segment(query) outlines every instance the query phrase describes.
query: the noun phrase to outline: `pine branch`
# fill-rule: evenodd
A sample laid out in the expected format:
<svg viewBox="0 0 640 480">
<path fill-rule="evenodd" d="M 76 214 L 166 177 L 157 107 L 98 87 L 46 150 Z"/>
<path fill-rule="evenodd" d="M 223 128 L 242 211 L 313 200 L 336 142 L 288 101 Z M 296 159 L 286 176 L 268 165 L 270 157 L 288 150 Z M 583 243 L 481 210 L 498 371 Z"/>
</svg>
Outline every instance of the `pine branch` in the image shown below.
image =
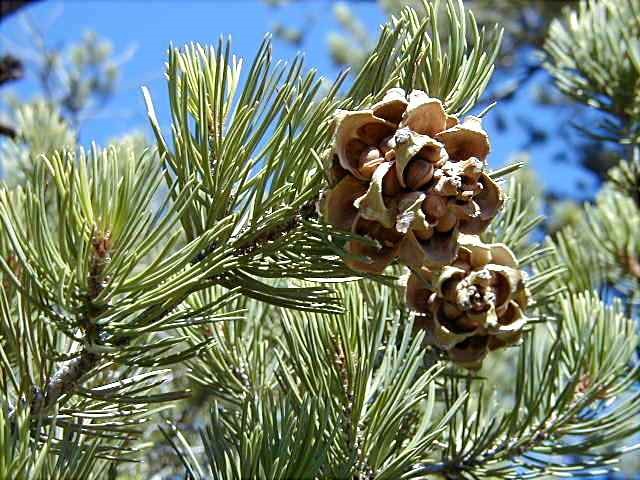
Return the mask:
<svg viewBox="0 0 640 480">
<path fill-rule="evenodd" d="M 21 61 L 15 57 L 9 54 L 4 54 L 0 59 L 0 86 L 6 83 L 17 80 L 23 77 L 24 73 L 24 69 Z M 19 132 L 13 127 L 0 122 L 0 136 L 6 136 L 14 140 Z"/>
<path fill-rule="evenodd" d="M 447 478 L 455 479 L 464 478 L 462 475 L 469 472 L 472 472 L 479 467 L 483 467 L 490 463 L 501 461 L 514 459 L 528 452 L 533 450 L 551 438 L 554 431 L 563 425 L 550 420 L 539 425 L 530 430 L 528 438 L 523 441 L 519 439 L 510 440 L 506 440 L 499 446 L 475 456 L 449 459 L 431 464 L 426 464 L 417 469 L 416 472 L 422 474 L 433 474 L 438 473 L 443 475 Z M 580 404 L 577 399 L 566 409 L 573 410 Z M 566 419 L 567 423 L 571 419 Z"/>
<path fill-rule="evenodd" d="M 632 149 L 632 154 L 630 159 L 626 160 L 621 160 L 616 167 L 610 169 L 608 173 L 608 182 L 618 191 L 633 199 L 638 211 L 640 211 L 640 145 L 634 145 Z"/>
<path fill-rule="evenodd" d="M 258 233 L 258 235 L 247 241 L 242 241 L 241 237 L 254 231 L 249 225 L 243 227 L 241 231 L 231 237 L 228 241 L 237 244 L 232 254 L 234 256 L 249 256 L 255 253 L 259 249 L 284 237 L 289 233 L 298 228 L 303 226 L 304 222 L 318 217 L 316 207 L 317 197 L 296 209 L 289 218 L 280 223 L 273 225 L 265 230 Z M 193 258 L 192 264 L 204 261 L 209 254 L 213 252 L 220 246 L 215 242 Z M 216 277 L 210 277 L 210 280 L 216 281 Z"/>
<path fill-rule="evenodd" d="M 77 357 L 66 362 L 57 370 L 48 382 L 44 390 L 44 398 L 37 394 L 33 400 L 31 412 L 34 416 L 46 414 L 54 408 L 61 397 L 74 391 L 81 381 L 88 373 L 99 365 L 102 359 L 102 355 L 91 351 L 90 345 L 98 340 L 97 333 L 94 323 L 95 319 L 106 312 L 106 307 L 95 307 L 94 302 L 101 294 L 105 285 L 105 280 L 103 276 L 104 269 L 110 260 L 110 239 L 108 231 L 106 235 L 96 234 L 92 243 L 94 248 L 89 275 L 89 290 L 85 310 L 91 313 L 86 315 L 82 323 L 86 332 L 85 345 Z M 261 234 L 248 244 L 237 247 L 234 255 L 249 255 L 266 243 L 274 241 L 301 225 L 303 221 L 315 215 L 315 201 L 311 201 L 301 207 L 291 220 L 282 225 L 277 225 Z M 182 303 L 194 292 L 204 287 L 200 286 L 193 289 L 188 290 L 181 296 L 173 301 L 170 306 L 149 316 L 145 312 L 140 316 L 142 322 L 154 322 L 167 316 L 175 308 Z M 224 279 L 213 275 L 209 280 L 215 283 Z M 206 255 L 196 258 L 197 263 L 205 260 Z M 129 342 L 115 339 L 114 342 L 124 345 Z M 150 309 L 149 314 L 154 310 Z"/>
<path fill-rule="evenodd" d="M 15 57 L 9 54 L 6 54 L 0 57 L 0 86 L 6 83 L 17 80 L 23 77 L 24 73 L 24 69 L 21 61 Z"/>
<path fill-rule="evenodd" d="M 547 57 L 544 66 L 554 78 L 557 86 L 563 93 L 574 100 L 604 113 L 607 117 L 598 124 L 576 126 L 595 139 L 612 141 L 624 144 L 637 143 L 640 130 L 638 85 L 640 85 L 640 59 L 636 40 L 640 31 L 639 6 L 636 0 L 583 0 L 573 9 L 567 9 L 561 18 L 552 22 L 544 47 Z"/>
<path fill-rule="evenodd" d="M 629 274 L 639 280 L 640 280 L 640 261 L 637 255 L 631 255 L 626 252 L 620 252 L 619 254 L 623 266 Z"/>
<path fill-rule="evenodd" d="M 0 5 L 0 22 L 7 19 L 11 14 L 16 12 L 20 9 L 37 2 L 41 0 L 4 0 Z"/>
<path fill-rule="evenodd" d="M 95 353 L 92 353 L 86 349 L 83 349 L 78 357 L 67 362 L 61 366 L 48 382 L 45 389 L 44 398 L 42 402 L 37 396 L 32 405 L 31 414 L 35 417 L 48 414 L 53 409 L 57 406 L 58 401 L 62 396 L 73 392 L 76 387 L 80 384 L 81 379 L 99 364 L 101 356 Z"/>
<path fill-rule="evenodd" d="M 92 241 L 93 253 L 91 257 L 88 283 L 89 287 L 86 298 L 86 304 L 84 308 L 87 312 L 81 322 L 85 332 L 84 344 L 79 356 L 64 363 L 49 380 L 44 390 L 44 402 L 37 395 L 32 404 L 31 415 L 36 416 L 46 414 L 56 407 L 60 397 L 73 392 L 87 374 L 99 365 L 102 358 L 100 354 L 91 351 L 90 346 L 98 340 L 98 333 L 95 323 L 96 318 L 106 312 L 107 308 L 94 305 L 96 300 L 102 292 L 105 286 L 104 270 L 111 259 L 111 244 L 109 232 L 103 233 L 95 232 Z"/>
<path fill-rule="evenodd" d="M 5 124 L 0 123 L 0 136 L 5 136 L 14 139 L 17 137 L 18 133 L 14 128 Z"/>
</svg>

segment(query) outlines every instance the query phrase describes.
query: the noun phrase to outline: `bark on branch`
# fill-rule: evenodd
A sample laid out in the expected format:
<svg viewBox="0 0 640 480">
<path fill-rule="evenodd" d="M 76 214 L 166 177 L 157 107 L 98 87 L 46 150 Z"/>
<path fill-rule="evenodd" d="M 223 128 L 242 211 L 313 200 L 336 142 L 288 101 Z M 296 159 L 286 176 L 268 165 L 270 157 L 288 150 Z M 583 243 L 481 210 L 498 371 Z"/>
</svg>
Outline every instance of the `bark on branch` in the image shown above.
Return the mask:
<svg viewBox="0 0 640 480">
<path fill-rule="evenodd" d="M 96 353 L 89 351 L 85 344 L 79 356 L 62 364 L 47 383 L 44 393 L 44 398 L 35 398 L 31 404 L 31 413 L 36 416 L 48 413 L 57 403 L 62 396 L 73 391 L 83 378 L 87 374 L 100 363 L 102 356 Z M 104 288 L 104 270 L 111 259 L 110 255 L 112 246 L 110 231 L 101 232 L 95 231 L 92 240 L 93 253 L 91 260 L 88 282 L 89 288 L 87 299 L 88 313 L 81 320 L 81 327 L 85 333 L 87 344 L 91 344 L 96 341 L 95 318 L 104 312 L 104 307 L 97 307 L 94 302 Z"/>
<path fill-rule="evenodd" d="M 61 396 L 72 391 L 79 384 L 82 377 L 95 367 L 99 363 L 100 355 L 83 350 L 79 357 L 75 358 L 64 363 L 57 371 L 50 380 L 46 387 L 43 401 L 33 403 L 31 413 L 36 416 L 47 412 L 56 405 Z"/>
</svg>

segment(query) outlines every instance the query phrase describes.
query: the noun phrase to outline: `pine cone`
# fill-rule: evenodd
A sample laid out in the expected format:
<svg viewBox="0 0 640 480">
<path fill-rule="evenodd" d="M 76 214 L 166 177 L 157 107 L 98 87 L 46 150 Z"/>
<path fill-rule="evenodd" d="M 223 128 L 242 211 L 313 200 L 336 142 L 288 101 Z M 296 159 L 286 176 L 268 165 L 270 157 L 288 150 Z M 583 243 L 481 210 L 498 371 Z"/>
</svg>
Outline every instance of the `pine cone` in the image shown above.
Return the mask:
<svg viewBox="0 0 640 480">
<path fill-rule="evenodd" d="M 412 273 L 408 280 L 406 295 L 408 305 L 417 312 L 415 327 L 427 330 L 430 342 L 447 352 L 452 361 L 466 368 L 479 369 L 488 352 L 513 344 L 520 340 L 526 320 L 524 312 L 528 302 L 528 292 L 524 284 L 524 273 L 519 269 L 517 261 L 510 249 L 503 244 L 483 244 L 477 236 L 460 234 L 458 255 L 453 264 L 436 271 L 423 267 L 418 274 Z"/>
<path fill-rule="evenodd" d="M 447 265 L 456 257 L 458 233 L 477 234 L 483 232 L 502 206 L 503 193 L 484 171 L 485 160 L 490 150 L 489 140 L 476 117 L 468 117 L 460 124 L 455 117 L 446 115 L 441 102 L 416 89 L 407 97 L 402 89 L 392 88 L 381 101 L 365 111 L 339 111 L 336 115 L 335 146 L 325 160 L 331 187 L 323 196 L 320 209 L 326 221 L 338 228 L 352 231 L 377 241 L 378 247 L 357 241 L 348 242 L 347 251 L 358 256 L 368 257 L 368 261 L 350 260 L 348 265 L 360 271 L 380 273 L 396 258 L 413 267 Z"/>
</svg>

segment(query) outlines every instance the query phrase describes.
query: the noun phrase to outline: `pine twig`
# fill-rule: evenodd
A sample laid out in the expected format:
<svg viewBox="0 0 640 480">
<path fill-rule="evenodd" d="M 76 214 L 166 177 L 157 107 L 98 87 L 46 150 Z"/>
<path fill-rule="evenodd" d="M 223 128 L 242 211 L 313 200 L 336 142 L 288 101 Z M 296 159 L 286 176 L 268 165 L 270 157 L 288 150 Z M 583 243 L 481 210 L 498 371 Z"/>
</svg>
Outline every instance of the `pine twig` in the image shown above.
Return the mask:
<svg viewBox="0 0 640 480">
<path fill-rule="evenodd" d="M 9 54 L 4 54 L 0 59 L 0 85 L 23 78 L 24 70 L 22 62 L 15 57 Z M 16 129 L 3 123 L 0 123 L 0 136 L 5 136 L 13 139 L 17 137 L 17 133 Z M 3 2 L 2 10 L 2 14 L 4 17 L 4 4 Z"/>
<path fill-rule="evenodd" d="M 37 416 L 45 414 L 56 405 L 60 397 L 73 391 L 85 375 L 98 365 L 102 357 L 98 354 L 91 351 L 84 345 L 79 355 L 63 364 L 54 374 L 47 383 L 43 399 L 36 395 L 31 404 L 31 414 Z M 110 261 L 111 241 L 110 232 L 101 233 L 94 233 L 92 242 L 93 252 L 89 274 L 89 290 L 87 296 L 88 313 L 81 318 L 81 326 L 85 332 L 85 337 L 88 344 L 94 343 L 97 338 L 97 333 L 94 320 L 99 315 L 104 312 L 105 307 L 97 307 L 93 304 L 104 288 L 105 280 L 103 273 L 106 266 Z"/>
<path fill-rule="evenodd" d="M 0 136 L 5 136 L 14 139 L 17 137 L 17 131 L 12 127 L 5 124 L 0 124 Z"/>
<path fill-rule="evenodd" d="M 22 62 L 14 56 L 9 54 L 4 54 L 0 59 L 0 85 L 13 81 L 18 80 L 23 77 L 24 73 L 24 68 Z"/>
<path fill-rule="evenodd" d="M 635 255 L 631 255 L 623 254 L 621 257 L 621 261 L 626 270 L 633 276 L 638 279 L 640 279 L 640 262 Z"/>
<path fill-rule="evenodd" d="M 291 218 L 285 222 L 277 224 L 261 233 L 255 238 L 249 242 L 241 243 L 234 251 L 234 255 L 239 256 L 245 256 L 250 255 L 262 246 L 267 243 L 275 241 L 281 238 L 302 224 L 304 220 L 310 219 L 316 216 L 316 206 L 317 198 L 314 198 L 301 206 Z M 219 246 L 218 243 L 214 243 L 193 258 L 192 265 L 202 261 Z M 250 230 L 250 226 L 242 227 L 240 232 L 228 240 L 232 243 L 238 241 L 240 236 Z"/>
<path fill-rule="evenodd" d="M 38 2 L 40 0 L 3 0 L 0 4 L 0 21 L 4 20 L 10 15 L 14 13 L 21 8 L 28 6 L 30 4 Z"/>
<path fill-rule="evenodd" d="M 315 206 L 317 199 L 314 198 L 301 206 L 289 220 L 280 224 L 274 226 L 261 234 L 246 245 L 242 245 L 236 249 L 236 253 L 242 256 L 249 255 L 266 243 L 275 241 L 285 236 L 285 235 L 301 225 L 303 221 L 311 218 L 316 215 L 316 210 Z"/>
<path fill-rule="evenodd" d="M 37 416 L 46 412 L 55 406 L 61 396 L 70 392 L 80 383 L 81 379 L 99 363 L 100 355 L 91 352 L 84 348 L 78 357 L 64 363 L 57 371 L 49 381 L 46 387 L 44 395 L 44 401 L 32 403 L 32 407 L 31 414 Z"/>
</svg>

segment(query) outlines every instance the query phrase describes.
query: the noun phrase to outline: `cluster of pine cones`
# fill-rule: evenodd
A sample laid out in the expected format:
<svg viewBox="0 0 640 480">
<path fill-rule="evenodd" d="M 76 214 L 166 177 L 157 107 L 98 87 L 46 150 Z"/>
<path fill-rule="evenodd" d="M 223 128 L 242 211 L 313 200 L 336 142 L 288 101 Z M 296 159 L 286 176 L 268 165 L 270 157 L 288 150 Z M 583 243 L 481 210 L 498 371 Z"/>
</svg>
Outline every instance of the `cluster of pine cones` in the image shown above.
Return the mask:
<svg viewBox="0 0 640 480">
<path fill-rule="evenodd" d="M 527 293 L 522 272 L 512 252 L 504 244 L 484 244 L 478 236 L 485 231 L 503 205 L 504 195 L 500 187 L 485 173 L 486 159 L 490 151 L 489 139 L 478 118 L 469 116 L 460 123 L 457 118 L 446 113 L 441 101 L 415 89 L 408 96 L 402 89 L 392 88 L 379 103 L 366 110 L 337 112 L 333 147 L 326 157 L 326 167 L 330 184 L 320 200 L 319 208 L 325 221 L 342 230 L 347 230 L 364 237 L 366 241 L 352 240 L 346 245 L 347 263 L 354 270 L 378 274 L 396 259 L 412 270 L 407 287 L 407 303 L 416 313 L 416 326 L 425 329 L 430 342 L 448 353 L 451 360 L 466 368 L 478 369 L 489 351 L 513 344 L 520 339 L 526 319 Z"/>
</svg>

